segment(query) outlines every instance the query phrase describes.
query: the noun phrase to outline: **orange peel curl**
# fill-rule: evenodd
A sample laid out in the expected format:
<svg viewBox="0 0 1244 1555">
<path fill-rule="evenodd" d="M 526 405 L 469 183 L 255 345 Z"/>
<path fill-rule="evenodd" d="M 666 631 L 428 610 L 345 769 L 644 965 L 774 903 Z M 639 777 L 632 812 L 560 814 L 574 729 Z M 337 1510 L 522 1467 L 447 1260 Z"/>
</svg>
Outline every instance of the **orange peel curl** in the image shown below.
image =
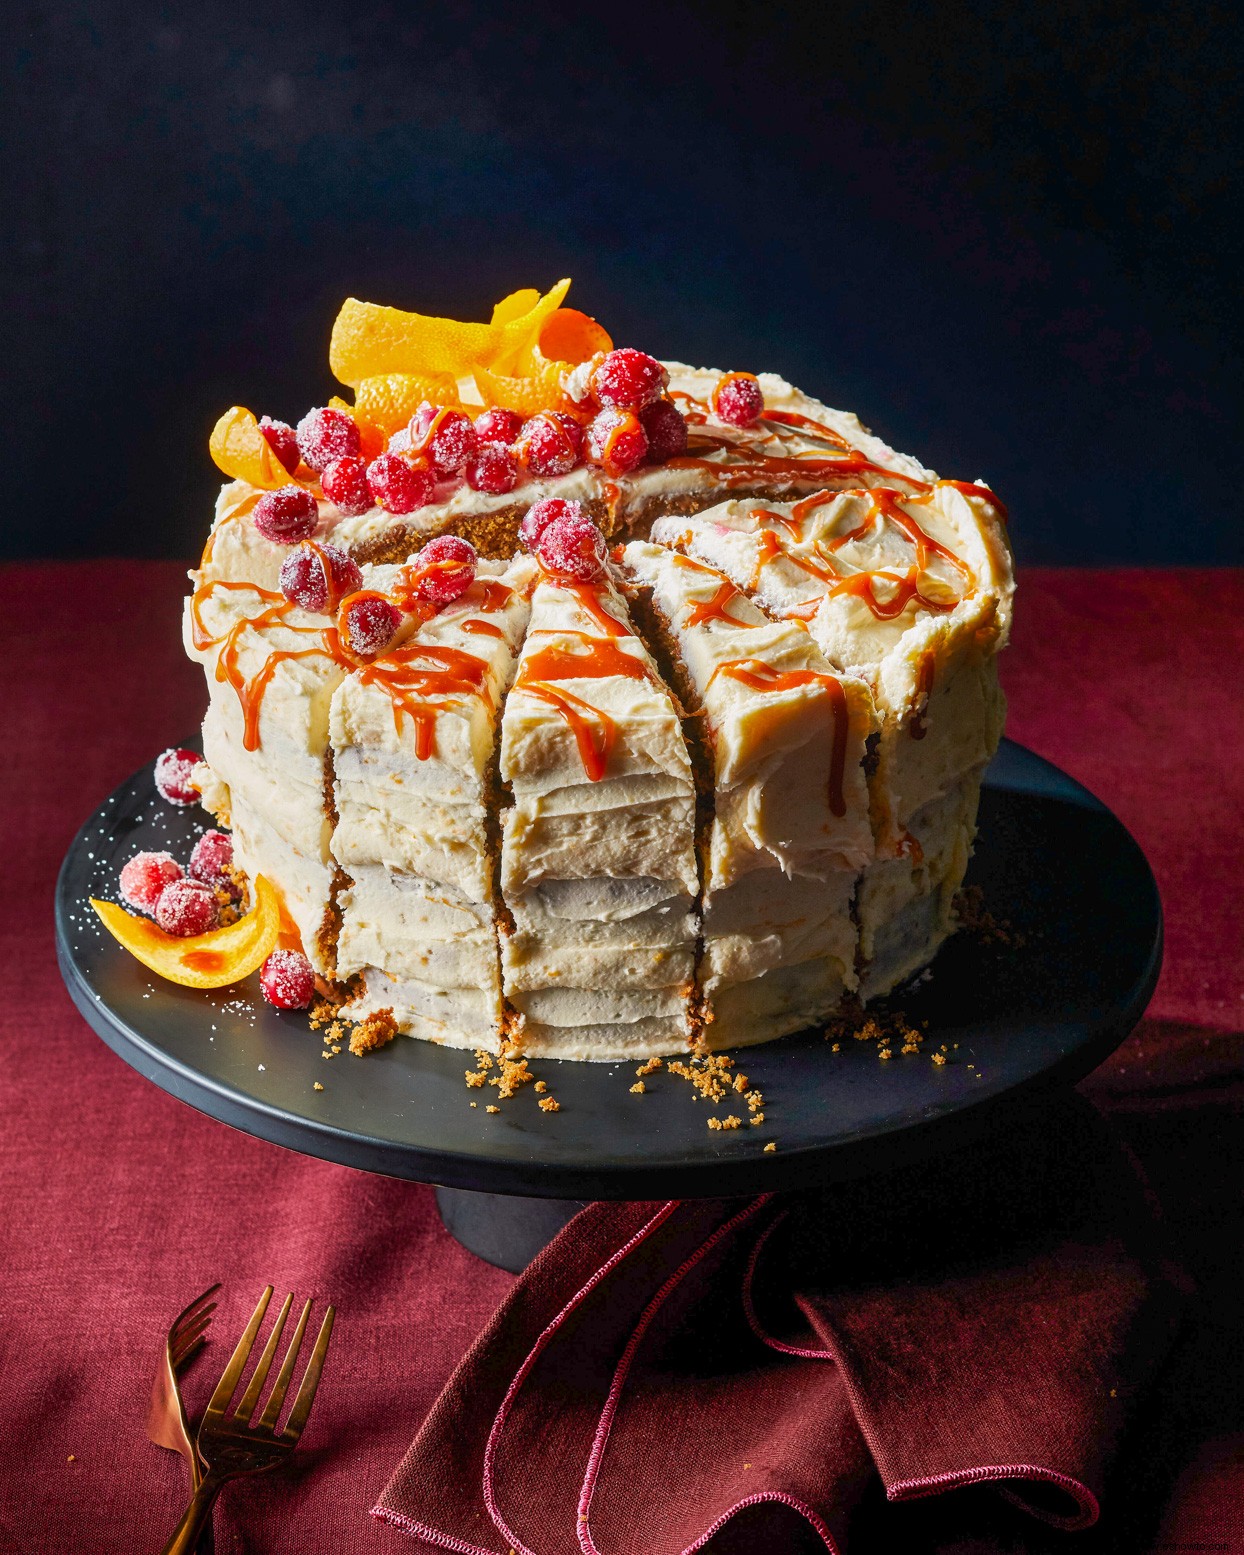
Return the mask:
<svg viewBox="0 0 1244 1555">
<path fill-rule="evenodd" d="M 234 479 L 243 480 L 263 489 L 272 490 L 294 483 L 301 484 L 280 462 L 260 430 L 257 418 L 246 407 L 234 406 L 224 413 L 215 424 L 209 442 L 211 457 L 222 472 Z"/>
<path fill-rule="evenodd" d="M 145 917 L 131 914 L 116 904 L 92 898 L 90 903 L 112 936 L 141 963 L 165 979 L 184 986 L 200 989 L 220 988 L 238 982 L 258 969 L 277 945 L 281 926 L 281 909 L 276 891 L 263 876 L 254 880 L 255 905 L 252 911 L 231 925 L 199 935 L 182 937 L 169 935 Z"/>
</svg>

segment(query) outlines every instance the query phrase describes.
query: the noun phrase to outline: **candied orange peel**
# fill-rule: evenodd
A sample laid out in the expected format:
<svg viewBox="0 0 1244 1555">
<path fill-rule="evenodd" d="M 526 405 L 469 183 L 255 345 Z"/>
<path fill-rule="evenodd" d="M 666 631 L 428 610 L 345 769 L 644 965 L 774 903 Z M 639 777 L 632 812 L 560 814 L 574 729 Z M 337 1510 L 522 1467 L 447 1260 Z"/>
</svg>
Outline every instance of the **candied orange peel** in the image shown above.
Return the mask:
<svg viewBox="0 0 1244 1555">
<path fill-rule="evenodd" d="M 231 925 L 199 935 L 181 937 L 167 934 L 149 919 L 128 912 L 116 904 L 92 898 L 90 902 L 106 928 L 120 944 L 148 968 L 167 980 L 196 989 L 213 989 L 236 983 L 258 969 L 277 945 L 281 924 L 281 909 L 276 891 L 263 876 L 254 880 L 255 905 L 252 911 Z"/>
<path fill-rule="evenodd" d="M 280 462 L 260 430 L 257 418 L 246 407 L 234 406 L 219 418 L 211 434 L 209 449 L 214 462 L 225 474 L 264 489 L 273 490 L 296 482 L 296 478 L 290 474 Z"/>
<path fill-rule="evenodd" d="M 425 401 L 439 406 L 458 407 L 459 399 L 456 380 L 448 374 L 389 373 L 366 378 L 357 386 L 352 413 L 359 424 L 376 428 L 387 439 L 410 421 L 421 403 Z"/>
</svg>

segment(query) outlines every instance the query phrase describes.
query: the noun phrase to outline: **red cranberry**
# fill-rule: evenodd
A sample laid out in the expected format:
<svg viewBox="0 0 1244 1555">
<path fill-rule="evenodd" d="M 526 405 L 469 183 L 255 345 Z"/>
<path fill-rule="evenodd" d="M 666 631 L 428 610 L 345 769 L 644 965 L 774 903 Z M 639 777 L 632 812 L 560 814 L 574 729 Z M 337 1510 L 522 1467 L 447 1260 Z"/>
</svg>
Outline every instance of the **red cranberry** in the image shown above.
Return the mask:
<svg viewBox="0 0 1244 1555">
<path fill-rule="evenodd" d="M 191 877 L 213 886 L 218 886 L 226 866 L 231 865 L 233 860 L 233 844 L 230 835 L 215 829 L 210 829 L 199 838 L 190 856 L 187 872 Z"/>
<path fill-rule="evenodd" d="M 668 375 L 662 364 L 650 355 L 632 348 L 622 348 L 608 353 L 593 373 L 590 381 L 592 390 L 601 406 L 638 411 L 657 399 L 668 381 Z"/>
<path fill-rule="evenodd" d="M 522 427 L 522 418 L 518 413 L 511 410 L 493 408 L 484 411 L 474 422 L 476 436 L 480 443 L 499 442 L 508 445 L 512 444 L 518 437 Z"/>
<path fill-rule="evenodd" d="M 183 748 L 171 748 L 166 750 L 157 758 L 154 769 L 155 784 L 161 796 L 167 801 L 175 805 L 184 807 L 198 803 L 200 795 L 197 789 L 191 785 L 191 772 L 203 759 L 199 753 Z"/>
<path fill-rule="evenodd" d="M 428 542 L 416 556 L 413 564 L 417 572 L 427 574 L 419 578 L 416 588 L 418 598 L 443 607 L 461 597 L 470 587 L 475 577 L 478 556 L 473 546 L 463 539 L 449 535 L 441 535 Z"/>
<path fill-rule="evenodd" d="M 321 482 L 324 496 L 335 505 L 344 516 L 356 516 L 366 512 L 372 507 L 373 501 L 367 480 L 367 462 L 360 457 L 345 457 L 333 461 L 322 471 Z"/>
<path fill-rule="evenodd" d="M 180 936 L 198 935 L 208 932 L 218 924 L 219 907 L 215 894 L 209 886 L 198 880 L 182 878 L 165 886 L 156 902 L 154 916 L 159 927 L 169 934 Z"/>
<path fill-rule="evenodd" d="M 140 852 L 126 862 L 121 871 L 119 883 L 120 894 L 126 903 L 137 910 L 149 914 L 153 913 L 161 893 L 167 885 L 183 876 L 181 865 L 167 852 Z"/>
<path fill-rule="evenodd" d="M 688 440 L 687 423 L 681 414 L 669 400 L 659 399 L 641 411 L 639 418 L 648 441 L 648 457 L 652 462 L 661 463 L 685 453 Z"/>
<path fill-rule="evenodd" d="M 531 418 L 524 424 L 516 445 L 520 460 L 536 475 L 550 477 L 565 475 L 575 468 L 582 456 L 583 429 L 571 417 L 542 412 Z"/>
<path fill-rule="evenodd" d="M 548 525 L 557 520 L 568 520 L 579 521 L 585 519 L 584 509 L 578 501 L 556 498 L 545 498 L 530 507 L 520 523 L 519 536 L 529 549 L 535 550 L 540 536 Z"/>
<path fill-rule="evenodd" d="M 358 428 L 353 419 L 342 411 L 329 407 L 312 409 L 299 423 L 296 432 L 297 443 L 303 459 L 312 470 L 319 473 L 335 460 L 359 455 L 361 441 Z"/>
<path fill-rule="evenodd" d="M 408 453 L 411 447 L 411 435 L 409 426 L 400 429 L 392 434 L 386 446 L 386 451 L 393 454 Z"/>
<path fill-rule="evenodd" d="M 756 377 L 748 373 L 729 373 L 722 377 L 713 390 L 710 401 L 713 412 L 720 421 L 739 428 L 750 426 L 764 413 L 764 398 Z"/>
<path fill-rule="evenodd" d="M 476 450 L 477 438 L 475 426 L 467 415 L 460 411 L 432 406 L 425 401 L 412 417 L 409 427 L 412 448 L 427 454 L 436 473 L 444 478 L 460 474 Z"/>
<path fill-rule="evenodd" d="M 465 475 L 467 483 L 472 489 L 490 494 L 504 494 L 512 490 L 517 483 L 519 471 L 517 461 L 507 446 L 499 442 L 483 443 L 474 457 L 467 465 Z"/>
<path fill-rule="evenodd" d="M 261 990 L 266 1001 L 278 1009 L 303 1009 L 310 1004 L 315 992 L 314 974 L 309 960 L 299 951 L 277 949 L 272 952 L 263 964 L 260 975 Z"/>
<path fill-rule="evenodd" d="M 339 629 L 349 648 L 359 656 L 374 656 L 383 652 L 391 642 L 403 619 L 401 610 L 391 601 L 381 594 L 363 593 L 344 603 Z"/>
<path fill-rule="evenodd" d="M 589 425 L 587 436 L 589 451 L 593 460 L 611 474 L 621 474 L 638 466 L 647 455 L 648 443 L 643 427 L 636 415 L 627 410 L 607 409 L 599 413 Z"/>
<path fill-rule="evenodd" d="M 300 459 L 300 453 L 294 429 L 286 423 L 264 416 L 259 423 L 260 432 L 270 446 L 279 463 L 292 475 L 297 470 Z"/>
<path fill-rule="evenodd" d="M 292 544 L 310 537 L 318 526 L 318 506 L 311 494 L 299 486 L 291 485 L 264 494 L 258 501 L 253 511 L 254 526 L 266 538 L 278 544 Z"/>
<path fill-rule="evenodd" d="M 605 538 L 597 526 L 585 518 L 555 519 L 542 530 L 536 546 L 538 556 L 548 570 L 580 582 L 591 582 L 603 573 L 607 555 Z"/>
<path fill-rule="evenodd" d="M 314 546 L 305 543 L 289 554 L 281 566 L 280 587 L 286 598 L 305 609 L 315 612 L 333 611 L 346 595 L 359 589 L 362 584 L 361 570 L 348 554 L 336 546 L 325 544 Z"/>
<path fill-rule="evenodd" d="M 390 453 L 385 453 L 378 456 L 367 468 L 367 482 L 377 503 L 388 511 L 398 515 L 410 513 L 428 504 L 434 495 L 434 479 L 426 468 L 413 464 L 406 458 Z"/>
</svg>

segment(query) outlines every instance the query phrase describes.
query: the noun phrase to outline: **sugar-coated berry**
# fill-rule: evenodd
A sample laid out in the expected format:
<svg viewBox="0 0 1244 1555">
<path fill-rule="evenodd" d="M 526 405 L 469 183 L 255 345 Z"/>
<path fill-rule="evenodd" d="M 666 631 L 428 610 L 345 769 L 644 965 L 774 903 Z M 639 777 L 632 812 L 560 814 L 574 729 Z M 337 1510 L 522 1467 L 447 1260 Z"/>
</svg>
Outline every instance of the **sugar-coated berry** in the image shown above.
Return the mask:
<svg viewBox="0 0 1244 1555">
<path fill-rule="evenodd" d="M 368 511 L 374 505 L 367 479 L 367 463 L 362 457 L 350 456 L 335 460 L 326 467 L 321 475 L 321 485 L 325 498 L 334 504 L 344 516 L 357 516 Z"/>
<path fill-rule="evenodd" d="M 477 417 L 474 425 L 477 438 L 480 443 L 498 442 L 508 445 L 512 444 L 518 437 L 522 427 L 522 417 L 515 411 L 497 408 L 490 408 Z"/>
<path fill-rule="evenodd" d="M 534 551 L 540 536 L 548 525 L 559 520 L 580 521 L 586 517 L 583 507 L 578 501 L 558 498 L 545 498 L 530 507 L 520 523 L 519 535 L 528 548 Z"/>
<path fill-rule="evenodd" d="M 297 443 L 303 459 L 312 470 L 319 473 L 335 460 L 359 455 L 361 442 L 358 427 L 350 416 L 339 410 L 329 407 L 320 407 L 309 411 L 298 424 L 296 432 Z"/>
<path fill-rule="evenodd" d="M 171 748 L 166 750 L 157 758 L 154 769 L 155 784 L 160 795 L 167 801 L 175 805 L 184 807 L 198 803 L 200 798 L 199 790 L 191 785 L 191 774 L 194 767 L 202 762 L 203 758 L 199 753 L 183 748 Z"/>
<path fill-rule="evenodd" d="M 338 547 L 325 543 L 316 545 L 303 544 L 286 556 L 280 571 L 280 588 L 287 599 L 305 609 L 315 612 L 332 612 L 346 595 L 359 589 L 362 584 L 361 570 L 348 554 Z"/>
<path fill-rule="evenodd" d="M 579 464 L 582 456 L 583 429 L 569 416 L 542 411 L 524 423 L 516 445 L 516 450 L 522 463 L 534 474 L 546 477 L 555 477 L 567 474 Z"/>
<path fill-rule="evenodd" d="M 662 463 L 685 453 L 688 441 L 687 423 L 673 403 L 665 399 L 659 399 L 644 409 L 640 414 L 639 419 L 648 441 L 648 457 L 651 462 Z"/>
<path fill-rule="evenodd" d="M 509 448 L 501 442 L 482 443 L 477 452 L 466 466 L 465 477 L 468 485 L 474 490 L 496 495 L 507 493 L 513 490 L 518 480 L 519 470 L 517 461 Z"/>
<path fill-rule="evenodd" d="M 423 402 L 413 416 L 409 425 L 412 449 L 427 455 L 433 468 L 440 477 L 448 478 L 461 473 L 476 450 L 478 441 L 475 425 L 465 413 Z"/>
<path fill-rule="evenodd" d="M 216 927 L 219 915 L 219 906 L 214 892 L 207 884 L 194 879 L 182 878 L 166 885 L 157 900 L 154 912 L 156 922 L 166 933 L 179 936 L 188 936 L 206 933 Z"/>
<path fill-rule="evenodd" d="M 408 453 L 411 447 L 411 433 L 408 425 L 393 433 L 390 437 L 386 446 L 388 452 L 393 454 Z"/>
<path fill-rule="evenodd" d="M 741 428 L 753 425 L 764 412 L 764 398 L 756 377 L 748 373 L 728 373 L 720 379 L 710 397 L 711 408 L 717 419 L 729 425 Z"/>
<path fill-rule="evenodd" d="M 413 563 L 418 579 L 415 592 L 421 600 L 443 607 L 461 597 L 470 587 L 475 577 L 478 557 L 474 547 L 468 542 L 453 535 L 441 535 L 428 542 L 416 556 Z"/>
<path fill-rule="evenodd" d="M 218 887 L 224 883 L 224 869 L 233 862 L 233 844 L 230 835 L 216 829 L 210 829 L 199 838 L 192 851 L 186 872 L 189 876 L 213 887 Z M 232 887 L 232 880 L 227 883 Z"/>
<path fill-rule="evenodd" d="M 263 964 L 260 975 L 261 990 L 266 1002 L 279 1009 L 304 1009 L 310 1004 L 315 992 L 314 973 L 309 961 L 300 951 L 278 949 L 272 952 Z"/>
<path fill-rule="evenodd" d="M 648 453 L 648 440 L 639 418 L 631 410 L 607 409 L 600 412 L 589 425 L 587 435 L 588 448 L 592 460 L 611 474 L 625 473 L 642 463 Z"/>
<path fill-rule="evenodd" d="M 297 470 L 300 460 L 300 453 L 294 429 L 286 423 L 264 416 L 259 420 L 259 431 L 270 446 L 279 463 L 292 475 Z"/>
<path fill-rule="evenodd" d="M 127 861 L 120 872 L 119 889 L 123 900 L 134 909 L 149 914 L 153 913 L 160 895 L 166 886 L 183 876 L 182 866 L 168 852 L 140 852 Z"/>
<path fill-rule="evenodd" d="M 600 529 L 587 518 L 555 519 L 543 529 L 536 544 L 537 555 L 548 571 L 582 582 L 591 582 L 600 576 L 604 569 L 607 555 L 606 541 Z"/>
<path fill-rule="evenodd" d="M 391 642 L 403 619 L 401 610 L 383 594 L 363 593 L 345 601 L 339 617 L 339 630 L 348 647 L 358 656 L 374 656 L 384 651 Z"/>
<path fill-rule="evenodd" d="M 434 495 L 434 478 L 428 470 L 399 455 L 385 453 L 380 455 L 367 467 L 367 481 L 372 495 L 377 503 L 391 513 L 400 515 L 412 512 L 428 504 Z"/>
<path fill-rule="evenodd" d="M 592 373 L 590 384 L 597 401 L 603 406 L 638 411 L 656 400 L 668 381 L 668 374 L 660 362 L 648 354 L 633 348 L 621 348 L 608 353 Z"/>
<path fill-rule="evenodd" d="M 314 497 L 306 490 L 296 485 L 290 485 L 264 494 L 257 502 L 253 511 L 253 519 L 256 529 L 266 538 L 278 544 L 292 544 L 311 537 L 318 525 L 318 508 Z"/>
</svg>

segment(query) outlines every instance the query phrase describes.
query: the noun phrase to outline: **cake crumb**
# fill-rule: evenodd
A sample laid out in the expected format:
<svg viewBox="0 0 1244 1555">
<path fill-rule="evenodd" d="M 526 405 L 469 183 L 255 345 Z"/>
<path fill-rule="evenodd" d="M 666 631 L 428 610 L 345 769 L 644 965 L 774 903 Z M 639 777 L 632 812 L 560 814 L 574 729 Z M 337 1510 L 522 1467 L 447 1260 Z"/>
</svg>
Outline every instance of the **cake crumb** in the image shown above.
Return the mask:
<svg viewBox="0 0 1244 1555">
<path fill-rule="evenodd" d="M 733 1084 L 734 1091 L 740 1093 L 745 1092 L 748 1088 L 748 1077 L 741 1073 L 736 1075 Z"/>
<path fill-rule="evenodd" d="M 629 1088 L 630 1094 L 646 1094 L 646 1086 L 643 1080 L 639 1080 Z"/>
<path fill-rule="evenodd" d="M 349 1049 L 352 1054 L 359 1056 L 388 1044 L 397 1035 L 397 1025 L 391 1008 L 386 1008 L 370 1015 L 355 1027 L 349 1039 Z"/>
<path fill-rule="evenodd" d="M 641 1079 L 660 1070 L 663 1066 L 663 1060 L 659 1057 L 653 1057 L 637 1067 L 635 1074 Z"/>
<path fill-rule="evenodd" d="M 547 1092 L 547 1082 L 541 1080 L 535 1081 L 534 1089 L 537 1094 L 543 1094 Z"/>
<path fill-rule="evenodd" d="M 321 1093 L 324 1089 L 324 1085 L 320 1082 L 316 1081 L 313 1085 L 313 1090 Z"/>
<path fill-rule="evenodd" d="M 940 1066 L 944 1066 L 947 1061 L 943 1052 L 934 1052 L 931 1057 L 934 1064 Z"/>
<path fill-rule="evenodd" d="M 500 1107 L 492 1104 L 488 1104 L 485 1109 L 488 1114 L 496 1114 L 500 1113 Z"/>
<path fill-rule="evenodd" d="M 776 1153 L 776 1141 L 771 1141 L 764 1146 L 764 1153 Z"/>
<path fill-rule="evenodd" d="M 541 1111 L 550 1112 L 555 1112 L 560 1110 L 560 1105 L 554 1097 L 550 1095 L 546 1095 L 539 1100 L 538 1105 Z"/>
<path fill-rule="evenodd" d="M 838 1054 L 841 1050 L 841 1044 L 837 1042 L 832 1043 L 831 1051 Z"/>
<path fill-rule="evenodd" d="M 480 1088 L 485 1084 L 486 1076 L 482 1070 L 476 1071 L 467 1070 L 465 1073 L 465 1079 L 466 1085 L 470 1088 Z"/>
<path fill-rule="evenodd" d="M 76 1454 L 69 1454 L 67 1458 L 67 1463 L 72 1463 L 76 1461 Z"/>
<path fill-rule="evenodd" d="M 470 1108 L 475 1109 L 478 1107 L 478 1103 L 472 1100 L 469 1104 Z"/>
<path fill-rule="evenodd" d="M 890 1047 L 884 1046 L 878 1049 L 877 1055 L 880 1060 L 884 1061 L 888 1060 L 893 1056 Z"/>
<path fill-rule="evenodd" d="M 765 1116 L 763 1112 L 755 1112 L 749 1120 L 751 1126 L 757 1126 L 762 1124 L 765 1120 Z"/>
<path fill-rule="evenodd" d="M 1026 937 L 1005 921 L 997 918 L 985 907 L 982 889 L 978 886 L 964 886 L 955 895 L 954 912 L 960 930 L 971 935 L 984 947 L 999 945 L 1006 948 L 1023 948 Z"/>
</svg>

